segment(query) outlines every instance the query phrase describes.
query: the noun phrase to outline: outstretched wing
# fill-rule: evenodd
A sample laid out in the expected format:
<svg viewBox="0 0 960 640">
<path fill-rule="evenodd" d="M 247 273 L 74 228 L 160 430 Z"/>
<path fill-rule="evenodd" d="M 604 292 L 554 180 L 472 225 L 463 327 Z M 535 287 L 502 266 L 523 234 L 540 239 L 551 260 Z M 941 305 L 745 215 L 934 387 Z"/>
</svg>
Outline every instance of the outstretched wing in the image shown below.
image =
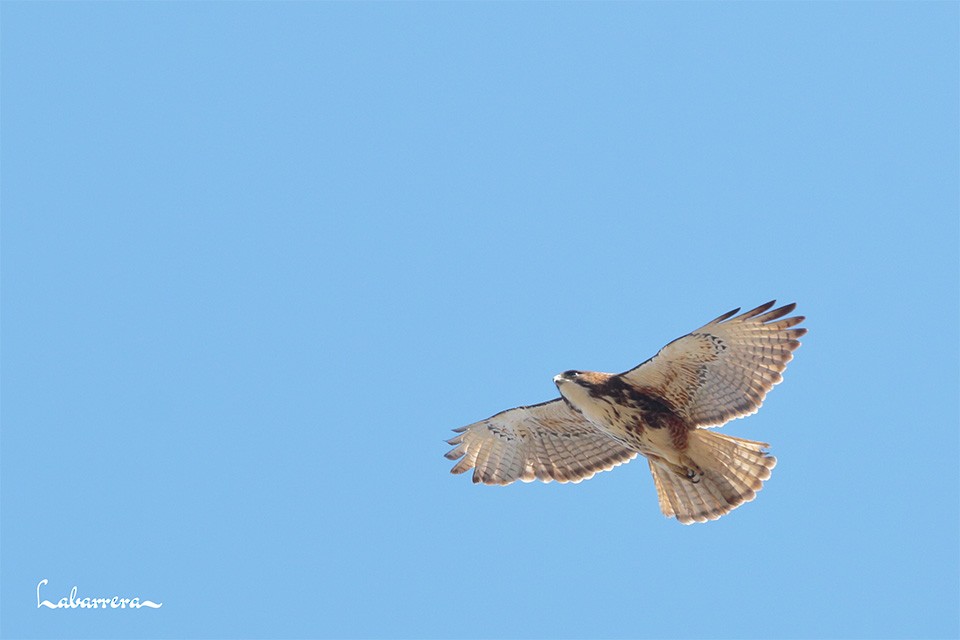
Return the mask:
<svg viewBox="0 0 960 640">
<path fill-rule="evenodd" d="M 672 407 L 692 425 L 698 427 L 720 426 L 732 419 L 756 413 L 771 388 L 781 381 L 783 372 L 806 329 L 794 328 L 804 320 L 803 316 L 786 317 L 797 305 L 791 304 L 769 311 L 776 301 L 772 301 L 734 318 L 739 309 L 726 313 L 699 329 L 668 344 L 654 357 L 622 375 L 633 384 L 652 389 L 671 403 Z"/>
<path fill-rule="evenodd" d="M 455 448 L 446 454 L 447 459 L 459 460 L 450 472 L 460 474 L 474 467 L 473 483 L 509 484 L 519 479 L 527 483 L 536 479 L 543 481 L 578 482 L 630 460 L 637 454 L 598 430 L 560 398 L 549 402 L 507 410 L 482 421 L 453 430 L 460 434 L 447 441 Z"/>
</svg>

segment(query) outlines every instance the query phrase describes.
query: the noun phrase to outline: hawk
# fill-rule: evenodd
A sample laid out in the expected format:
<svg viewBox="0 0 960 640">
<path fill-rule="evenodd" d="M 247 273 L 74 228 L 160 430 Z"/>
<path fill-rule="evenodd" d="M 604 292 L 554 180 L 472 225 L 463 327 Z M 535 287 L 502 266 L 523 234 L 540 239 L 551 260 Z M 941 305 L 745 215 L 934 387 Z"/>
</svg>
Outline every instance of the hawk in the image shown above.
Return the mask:
<svg viewBox="0 0 960 640">
<path fill-rule="evenodd" d="M 657 355 L 625 373 L 615 374 L 570 370 L 553 377 L 562 397 L 544 403 L 514 408 L 454 431 L 459 434 L 446 442 L 455 446 L 445 457 L 458 461 L 450 472 L 457 474 L 473 469 L 473 483 L 506 485 L 516 481 L 579 482 L 643 455 L 648 461 L 663 514 L 685 524 L 714 520 L 756 497 L 776 464 L 776 458 L 767 453 L 768 444 L 704 430 L 756 412 L 772 387 L 782 381 L 782 374 L 807 329 L 798 327 L 804 316 L 787 317 L 797 306 L 792 303 L 772 310 L 774 300 L 742 314 L 737 308 L 663 347 Z"/>
</svg>

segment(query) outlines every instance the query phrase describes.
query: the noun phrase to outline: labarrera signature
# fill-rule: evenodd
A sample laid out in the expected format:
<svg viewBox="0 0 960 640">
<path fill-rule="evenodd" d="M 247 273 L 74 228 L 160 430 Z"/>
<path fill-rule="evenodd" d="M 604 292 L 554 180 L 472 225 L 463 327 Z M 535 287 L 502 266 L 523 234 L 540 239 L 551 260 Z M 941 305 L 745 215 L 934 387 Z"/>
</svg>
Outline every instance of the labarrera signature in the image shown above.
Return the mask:
<svg viewBox="0 0 960 640">
<path fill-rule="evenodd" d="M 122 609 L 138 609 L 145 607 L 157 609 L 163 605 L 147 599 L 142 600 L 138 597 L 127 598 L 118 596 L 93 598 L 89 597 L 77 598 L 78 586 L 73 586 L 68 597 L 64 597 L 55 603 L 45 599 L 41 600 L 41 587 L 48 584 L 48 579 L 42 579 L 37 585 L 36 589 L 37 595 L 37 608 L 64 609 L 95 609 L 99 608 Z"/>
</svg>

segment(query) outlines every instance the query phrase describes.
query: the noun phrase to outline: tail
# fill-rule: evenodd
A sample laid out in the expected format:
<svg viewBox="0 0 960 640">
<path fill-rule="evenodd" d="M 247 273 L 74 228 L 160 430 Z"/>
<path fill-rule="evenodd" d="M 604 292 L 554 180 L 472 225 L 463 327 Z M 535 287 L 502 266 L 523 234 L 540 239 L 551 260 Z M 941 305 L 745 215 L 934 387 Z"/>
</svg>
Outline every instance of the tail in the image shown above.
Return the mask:
<svg viewBox="0 0 960 640">
<path fill-rule="evenodd" d="M 660 461 L 649 460 L 650 468 L 653 475 L 661 509 L 667 517 L 675 517 L 683 524 L 715 520 L 744 503 L 753 500 L 776 464 L 776 458 L 765 453 L 768 444 L 724 435 L 712 431 L 696 430 L 689 433 L 687 456 L 703 471 L 696 481 L 680 474 Z"/>
</svg>

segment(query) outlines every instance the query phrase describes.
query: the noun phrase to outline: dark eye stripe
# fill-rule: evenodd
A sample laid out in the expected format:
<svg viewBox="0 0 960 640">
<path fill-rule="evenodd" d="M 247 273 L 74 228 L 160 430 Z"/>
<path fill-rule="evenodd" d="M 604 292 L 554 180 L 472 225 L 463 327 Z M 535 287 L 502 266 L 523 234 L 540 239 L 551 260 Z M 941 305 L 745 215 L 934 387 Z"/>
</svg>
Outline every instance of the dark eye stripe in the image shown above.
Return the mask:
<svg viewBox="0 0 960 640">
<path fill-rule="evenodd" d="M 565 371 L 562 375 L 567 378 L 572 378 L 578 376 L 580 372 L 575 370 L 567 370 L 569 371 Z"/>
</svg>

